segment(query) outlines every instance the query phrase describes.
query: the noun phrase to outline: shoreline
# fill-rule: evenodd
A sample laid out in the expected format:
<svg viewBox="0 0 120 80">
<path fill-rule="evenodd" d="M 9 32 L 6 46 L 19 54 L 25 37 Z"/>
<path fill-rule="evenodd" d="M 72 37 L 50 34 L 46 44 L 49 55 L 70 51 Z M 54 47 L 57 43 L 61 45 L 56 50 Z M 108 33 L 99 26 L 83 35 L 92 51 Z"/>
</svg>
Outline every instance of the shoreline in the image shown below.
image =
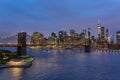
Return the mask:
<svg viewBox="0 0 120 80">
<path fill-rule="evenodd" d="M 0 69 L 9 68 L 28 68 L 32 66 L 32 62 L 36 59 L 33 58 L 33 60 L 28 62 L 24 62 L 23 64 L 14 65 L 10 64 L 0 64 Z"/>
</svg>

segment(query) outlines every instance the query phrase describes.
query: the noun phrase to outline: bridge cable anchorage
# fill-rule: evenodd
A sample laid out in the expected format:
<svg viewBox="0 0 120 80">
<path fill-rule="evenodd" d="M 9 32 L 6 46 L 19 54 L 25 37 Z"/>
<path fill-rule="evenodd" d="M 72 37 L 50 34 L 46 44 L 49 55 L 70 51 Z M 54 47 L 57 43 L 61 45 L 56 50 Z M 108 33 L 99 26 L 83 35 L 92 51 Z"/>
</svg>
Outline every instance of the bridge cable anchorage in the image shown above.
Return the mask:
<svg viewBox="0 0 120 80">
<path fill-rule="evenodd" d="M 10 47 L 14 46 L 12 47 L 20 46 L 21 46 L 21 45 L 17 43 L 18 35 L 18 33 L 14 33 L 16 34 L 13 34 L 9 35 L 11 34 L 0 36 L 0 46 L 2 47 L 9 46 L 7 47 L 12 46 Z M 29 40 L 27 39 L 31 39 L 32 35 L 29 33 L 26 34 L 26 39 Z M 29 46 L 29 41 L 28 44 Z M 13 41 L 13 39 L 14 39 L 14 40 Z M 12 41 L 12 42 L 11 43 L 11 41 Z"/>
<path fill-rule="evenodd" d="M 9 40 L 13 38 L 17 38 L 17 34 L 12 34 L 10 35 L 4 35 L 0 37 L 0 44 L 3 43 L 4 43 L 7 41 L 8 42 L 7 43 L 10 44 L 10 41 L 9 43 L 7 40 Z"/>
</svg>

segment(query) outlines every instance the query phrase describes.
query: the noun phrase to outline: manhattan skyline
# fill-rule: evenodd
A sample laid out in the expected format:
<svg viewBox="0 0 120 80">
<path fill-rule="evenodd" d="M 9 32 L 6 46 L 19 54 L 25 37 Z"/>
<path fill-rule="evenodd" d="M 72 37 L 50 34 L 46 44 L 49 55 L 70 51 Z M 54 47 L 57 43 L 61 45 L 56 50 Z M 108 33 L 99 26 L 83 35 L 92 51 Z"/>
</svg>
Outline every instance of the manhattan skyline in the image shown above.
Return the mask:
<svg viewBox="0 0 120 80">
<path fill-rule="evenodd" d="M 0 0 L 0 32 L 7 33 L 15 32 L 19 32 L 22 30 L 29 32 L 31 32 L 31 33 L 36 31 L 40 32 L 44 34 L 48 33 L 49 34 L 52 32 L 57 32 L 62 29 L 66 30 L 64 31 L 68 31 L 71 29 L 75 29 L 77 33 L 78 31 L 79 33 L 83 30 L 81 29 L 86 29 L 91 26 L 93 34 L 97 34 L 97 27 L 98 19 L 100 19 L 100 21 L 101 25 L 109 29 L 110 34 L 115 34 L 117 30 L 118 32 L 120 29 L 120 22 L 119 24 L 120 19 L 119 14 L 120 14 L 119 7 L 120 7 L 119 3 L 120 1 L 118 0 L 109 0 L 111 1 L 105 0 L 107 1 L 101 0 L 100 1 L 94 0 L 60 0 L 58 1 L 54 0 L 48 1 L 50 0 L 16 0 Z"/>
</svg>

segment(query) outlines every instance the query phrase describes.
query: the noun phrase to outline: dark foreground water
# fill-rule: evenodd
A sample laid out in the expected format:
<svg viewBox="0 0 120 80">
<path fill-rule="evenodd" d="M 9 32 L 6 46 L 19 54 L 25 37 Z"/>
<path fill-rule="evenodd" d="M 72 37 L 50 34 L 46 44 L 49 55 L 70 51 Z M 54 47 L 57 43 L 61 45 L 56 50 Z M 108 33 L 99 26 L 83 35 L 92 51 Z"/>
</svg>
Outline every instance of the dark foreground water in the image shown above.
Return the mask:
<svg viewBox="0 0 120 80">
<path fill-rule="evenodd" d="M 60 51 L 62 50 L 52 51 L 54 50 L 48 51 L 40 50 L 36 51 L 29 49 L 28 50 L 28 54 L 32 55 L 35 57 L 35 61 L 34 61 L 32 66 L 29 68 L 24 69 L 20 68 L 16 68 L 0 69 L 0 80 L 120 80 L 120 53 L 110 53 L 100 52 L 84 53 L 79 50 L 66 50 Z"/>
</svg>

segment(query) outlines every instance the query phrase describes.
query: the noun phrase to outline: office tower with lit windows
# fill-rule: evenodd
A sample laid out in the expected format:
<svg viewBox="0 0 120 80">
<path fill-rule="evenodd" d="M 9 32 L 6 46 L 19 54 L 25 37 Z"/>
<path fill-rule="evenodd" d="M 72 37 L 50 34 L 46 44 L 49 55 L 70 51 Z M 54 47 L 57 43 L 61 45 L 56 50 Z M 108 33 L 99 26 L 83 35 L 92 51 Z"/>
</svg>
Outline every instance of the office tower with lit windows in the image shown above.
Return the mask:
<svg viewBox="0 0 120 80">
<path fill-rule="evenodd" d="M 41 44 L 45 43 L 44 35 L 38 32 L 34 32 L 31 38 L 31 43 L 34 44 Z"/>
<path fill-rule="evenodd" d="M 58 33 L 59 39 L 59 43 L 63 42 L 67 42 L 66 41 L 67 34 L 66 31 L 63 30 L 59 31 L 59 35 Z"/>
<path fill-rule="evenodd" d="M 116 43 L 119 44 L 120 44 L 120 32 L 119 30 L 116 34 Z"/>
<path fill-rule="evenodd" d="M 105 27 L 101 27 L 101 32 L 100 37 L 103 41 L 105 38 Z"/>
<path fill-rule="evenodd" d="M 110 43 L 110 38 L 108 29 L 106 29 L 105 34 L 105 38 L 108 43 Z"/>
<path fill-rule="evenodd" d="M 52 32 L 51 35 L 52 36 L 48 38 L 48 43 L 51 44 L 57 44 L 58 41 L 57 36 L 55 32 Z"/>
<path fill-rule="evenodd" d="M 97 43 L 100 44 L 104 44 L 108 42 L 108 30 L 109 29 L 105 30 L 105 27 L 101 26 L 100 22 L 98 21 L 97 27 L 98 31 L 97 38 Z M 106 40 L 106 38 L 107 38 L 107 39 Z"/>
<path fill-rule="evenodd" d="M 92 38 L 91 33 L 91 28 L 89 26 L 88 31 L 88 38 L 91 39 Z"/>
<path fill-rule="evenodd" d="M 106 40 L 108 40 L 109 34 L 108 28 L 107 30 L 106 28 L 105 35 Z"/>
<path fill-rule="evenodd" d="M 97 38 L 100 38 L 101 34 L 101 24 L 99 22 L 97 25 L 98 33 L 97 31 L 98 35 L 97 33 Z"/>
<path fill-rule="evenodd" d="M 73 37 L 75 36 L 75 31 L 76 30 L 72 29 L 70 31 L 70 36 Z"/>
</svg>

